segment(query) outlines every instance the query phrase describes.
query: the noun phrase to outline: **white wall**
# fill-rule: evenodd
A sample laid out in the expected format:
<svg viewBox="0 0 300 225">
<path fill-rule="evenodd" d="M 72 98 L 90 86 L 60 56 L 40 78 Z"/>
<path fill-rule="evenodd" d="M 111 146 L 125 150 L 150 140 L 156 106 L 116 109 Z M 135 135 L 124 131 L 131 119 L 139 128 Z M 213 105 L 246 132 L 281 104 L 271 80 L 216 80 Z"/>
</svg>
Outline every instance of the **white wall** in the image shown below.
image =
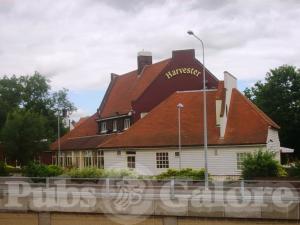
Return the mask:
<svg viewBox="0 0 300 225">
<path fill-rule="evenodd" d="M 270 151 L 275 152 L 276 159 L 280 161 L 280 142 L 278 132 L 279 131 L 270 127 L 268 130 L 267 140 L 266 141 L 267 145 L 267 149 Z"/>
<path fill-rule="evenodd" d="M 258 147 L 260 146 L 246 147 L 238 146 L 236 147 L 228 147 L 208 148 L 208 170 L 211 175 L 238 175 L 241 173 L 237 169 L 237 153 L 248 153 L 256 151 L 264 146 Z M 179 157 L 175 157 L 175 153 L 179 149 L 163 149 L 133 150 L 130 151 L 136 151 L 136 171 L 140 174 L 151 175 L 155 175 L 167 170 L 168 169 L 160 169 L 156 168 L 156 152 L 168 152 L 169 156 L 169 168 L 179 168 Z M 190 148 L 182 150 L 181 161 L 182 168 L 196 168 L 194 169 L 204 168 L 204 154 L 202 148 L 195 149 Z M 126 150 L 122 151 L 121 156 L 117 156 L 117 151 L 110 150 L 108 151 L 104 151 L 104 162 L 105 168 L 119 168 L 117 169 L 127 168 Z"/>
</svg>

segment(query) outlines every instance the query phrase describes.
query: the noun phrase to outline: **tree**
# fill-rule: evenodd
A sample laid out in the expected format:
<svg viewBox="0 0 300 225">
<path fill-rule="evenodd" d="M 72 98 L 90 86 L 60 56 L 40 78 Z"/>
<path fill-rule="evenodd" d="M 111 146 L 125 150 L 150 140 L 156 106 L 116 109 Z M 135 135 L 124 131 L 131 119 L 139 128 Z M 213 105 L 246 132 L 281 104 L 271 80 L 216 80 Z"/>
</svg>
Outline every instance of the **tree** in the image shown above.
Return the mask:
<svg viewBox="0 0 300 225">
<path fill-rule="evenodd" d="M 11 160 L 17 160 L 25 163 L 43 149 L 46 150 L 50 143 L 57 139 L 57 113 L 64 109 L 71 113 L 76 110 L 74 104 L 68 100 L 68 89 L 63 89 L 56 92 L 51 91 L 50 81 L 36 71 L 32 76 L 16 76 L 0 78 L 0 135 L 0 144 L 4 147 L 6 154 Z M 63 135 L 67 132 L 67 129 L 62 122 L 61 127 L 60 134 Z M 37 140 L 47 139 L 49 141 L 41 143 Z M 38 129 L 41 129 L 39 134 Z"/>
<path fill-rule="evenodd" d="M 283 146 L 295 149 L 295 154 L 300 158 L 300 86 L 300 71 L 294 67 L 289 65 L 284 65 L 271 70 L 266 75 L 265 82 L 258 81 L 252 88 L 246 88 L 244 92 L 246 96 L 268 115 L 277 123 L 282 127 L 279 131 L 280 138 L 282 146 Z"/>
<path fill-rule="evenodd" d="M 68 96 L 68 89 L 63 89 L 56 92 L 51 91 L 50 81 L 36 71 L 33 75 L 29 76 L 21 76 L 19 77 L 13 76 L 9 79 L 6 75 L 0 81 L 0 131 L 3 126 L 7 117 L 7 115 L 17 109 L 23 109 L 43 115 L 46 118 L 48 137 L 53 142 L 57 137 L 57 114 L 59 110 L 66 109 L 70 113 L 76 110 L 76 108 L 73 103 L 69 101 Z M 61 126 L 61 134 L 63 135 L 68 130 L 63 126 Z"/>
<path fill-rule="evenodd" d="M 24 110 L 17 110 L 8 114 L 7 119 L 3 128 L 1 132 L 2 139 L 5 147 L 5 154 L 8 160 L 18 160 L 22 165 L 26 165 L 30 161 L 37 157 L 39 153 L 47 149 L 49 145 L 47 138 L 46 118 L 39 114 L 32 112 Z"/>
</svg>

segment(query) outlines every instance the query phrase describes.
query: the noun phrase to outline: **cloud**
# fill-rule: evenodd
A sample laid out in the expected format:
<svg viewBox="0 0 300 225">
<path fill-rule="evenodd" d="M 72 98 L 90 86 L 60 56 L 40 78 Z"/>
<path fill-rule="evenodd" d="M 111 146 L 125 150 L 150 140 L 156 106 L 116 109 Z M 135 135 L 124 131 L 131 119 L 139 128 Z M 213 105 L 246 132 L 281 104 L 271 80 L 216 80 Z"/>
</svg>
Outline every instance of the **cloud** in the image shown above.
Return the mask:
<svg viewBox="0 0 300 225">
<path fill-rule="evenodd" d="M 300 17 L 300 7 L 299 1 L 293 0 L 283 1 L 279 0 L 253 1 L 236 0 L 232 1 L 227 0 L 199 1 L 195 0 L 187 1 L 173 0 L 155 1 L 81 0 L 75 1 L 71 0 L 57 1 L 46 0 L 36 1 L 22 1 L 0 0 L 0 74 L 31 74 L 36 70 L 50 78 L 55 89 L 65 87 L 71 90 L 105 90 L 109 82 L 111 72 L 122 74 L 136 68 L 136 53 L 143 49 L 152 51 L 155 62 L 170 57 L 173 49 L 193 48 L 197 49 L 197 55 L 201 61 L 201 51 L 199 42 L 186 34 L 187 29 L 192 29 L 204 40 L 206 55 L 206 66 L 220 79 L 224 70 L 230 71 L 241 80 L 253 80 L 262 79 L 269 69 L 284 64 L 292 64 L 299 67 L 300 50 L 300 33 L 299 29 Z M 97 98 L 95 105 L 100 103 Z"/>
</svg>

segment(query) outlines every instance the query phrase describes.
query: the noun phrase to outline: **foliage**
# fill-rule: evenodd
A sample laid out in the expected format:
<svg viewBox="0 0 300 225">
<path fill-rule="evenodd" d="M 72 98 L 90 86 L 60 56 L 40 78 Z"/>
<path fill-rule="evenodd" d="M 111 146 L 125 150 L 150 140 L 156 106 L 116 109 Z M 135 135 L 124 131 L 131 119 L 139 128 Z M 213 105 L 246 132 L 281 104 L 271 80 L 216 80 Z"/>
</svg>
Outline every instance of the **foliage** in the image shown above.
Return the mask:
<svg viewBox="0 0 300 225">
<path fill-rule="evenodd" d="M 92 168 L 82 168 L 84 169 L 74 168 L 70 169 L 65 175 L 69 176 L 73 178 L 107 178 L 105 177 L 112 178 L 122 178 L 127 177 L 136 178 L 137 176 L 138 175 L 134 172 L 130 170 L 126 169 L 119 169 L 121 170 L 113 169 L 101 169 L 90 167 Z"/>
<path fill-rule="evenodd" d="M 300 71 L 295 68 L 295 67 L 287 65 L 282 66 L 271 70 L 267 74 L 264 82 L 259 81 L 250 88 L 246 88 L 244 92 L 246 96 L 275 121 L 281 126 L 279 133 L 282 145 L 291 148 L 295 149 L 295 153 L 300 157 L 300 138 L 299 140 L 300 132 Z"/>
<path fill-rule="evenodd" d="M 21 114 L 31 113 L 34 115 L 35 121 L 39 120 L 42 121 L 44 128 L 42 134 L 48 141 L 47 145 L 57 139 L 57 113 L 59 110 L 65 109 L 70 113 L 76 110 L 73 104 L 68 99 L 68 89 L 63 89 L 56 92 L 51 91 L 50 81 L 36 71 L 32 76 L 10 76 L 12 77 L 3 76 L 0 80 L 0 131 L 10 124 L 10 136 L 14 133 L 15 135 L 19 134 L 22 135 L 22 133 L 12 129 L 21 128 L 28 130 L 35 130 L 34 127 L 37 123 L 29 124 L 29 118 L 21 118 Z M 3 142 L 4 147 L 8 152 L 12 152 L 9 155 L 8 160 L 15 161 L 17 154 L 15 154 L 17 146 L 23 145 L 23 150 L 19 149 L 19 153 L 26 148 L 26 152 L 32 152 L 30 148 L 32 145 L 25 146 L 20 141 L 25 138 L 17 136 L 14 147 L 11 141 L 9 141 L 4 137 L 0 135 L 0 142 Z M 62 123 L 61 128 L 61 135 L 67 132 L 67 128 Z M 37 139 L 31 139 L 29 142 L 37 141 Z M 13 116 L 14 121 L 11 120 Z M 29 161 L 27 159 L 22 161 Z"/>
<path fill-rule="evenodd" d="M 293 177 L 300 178 L 300 161 L 296 161 L 294 164 L 293 163 L 289 169 L 289 173 L 287 174 L 291 177 Z"/>
<path fill-rule="evenodd" d="M 45 165 L 32 162 L 31 162 L 26 166 L 25 166 L 23 171 L 23 175 L 27 177 L 54 177 L 63 174 L 63 169 L 57 166 L 53 165 Z"/>
<path fill-rule="evenodd" d="M 176 178 L 174 179 L 187 179 L 200 180 L 204 180 L 205 178 L 205 170 L 203 169 L 195 169 L 187 168 L 185 169 L 178 170 L 176 169 L 169 169 L 165 172 L 162 173 L 156 176 L 156 179 L 160 180 Z"/>
<path fill-rule="evenodd" d="M 3 161 L 0 161 L 0 176 L 8 176 L 9 174 L 9 173 L 5 164 Z"/>
<path fill-rule="evenodd" d="M 5 146 L 4 150 L 7 158 L 18 160 L 23 166 L 39 154 L 42 150 L 47 150 L 48 144 L 45 140 L 47 137 L 47 132 L 46 121 L 45 117 L 33 112 L 21 110 L 17 110 L 9 114 L 1 133 L 2 139 Z"/>
<path fill-rule="evenodd" d="M 259 150 L 259 151 L 252 153 L 247 154 L 245 158 L 242 163 L 242 177 L 245 179 L 251 179 L 261 177 L 277 177 L 284 176 L 286 175 L 285 171 L 278 161 L 274 158 L 274 153 L 267 151 Z"/>
</svg>

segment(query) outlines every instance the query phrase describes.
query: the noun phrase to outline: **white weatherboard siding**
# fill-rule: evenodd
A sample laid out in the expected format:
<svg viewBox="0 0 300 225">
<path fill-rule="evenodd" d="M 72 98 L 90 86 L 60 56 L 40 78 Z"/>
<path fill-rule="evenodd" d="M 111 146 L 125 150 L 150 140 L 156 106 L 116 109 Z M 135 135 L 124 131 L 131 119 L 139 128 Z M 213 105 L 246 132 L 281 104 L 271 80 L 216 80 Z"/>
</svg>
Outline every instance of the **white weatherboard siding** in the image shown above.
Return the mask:
<svg viewBox="0 0 300 225">
<path fill-rule="evenodd" d="M 271 128 L 268 129 L 268 134 L 266 142 L 267 144 L 267 148 L 268 150 L 276 153 L 276 159 L 280 161 L 280 142 L 278 132 L 278 130 Z"/>
<path fill-rule="evenodd" d="M 239 146 L 235 147 L 209 148 L 208 151 L 208 170 L 211 175 L 240 175 L 240 171 L 237 168 L 237 153 L 250 153 L 258 150 L 259 149 L 267 149 L 263 146 L 258 146 L 248 147 Z M 130 151 L 136 151 L 136 170 L 139 174 L 150 175 L 154 175 L 158 174 L 167 170 L 168 169 L 162 168 L 156 168 L 156 152 L 168 152 L 169 158 L 169 168 L 179 168 L 179 157 L 175 157 L 175 152 L 178 152 L 178 149 L 151 149 L 147 150 L 145 149 L 137 150 L 131 149 Z M 203 149 L 190 148 L 190 149 L 182 149 L 181 162 L 182 168 L 193 168 L 195 169 L 204 168 L 204 156 Z M 105 168 L 115 168 L 122 169 L 127 168 L 127 163 L 126 150 L 122 150 L 121 156 L 117 156 L 117 151 L 109 150 L 111 151 L 104 151 L 104 162 Z"/>
</svg>

